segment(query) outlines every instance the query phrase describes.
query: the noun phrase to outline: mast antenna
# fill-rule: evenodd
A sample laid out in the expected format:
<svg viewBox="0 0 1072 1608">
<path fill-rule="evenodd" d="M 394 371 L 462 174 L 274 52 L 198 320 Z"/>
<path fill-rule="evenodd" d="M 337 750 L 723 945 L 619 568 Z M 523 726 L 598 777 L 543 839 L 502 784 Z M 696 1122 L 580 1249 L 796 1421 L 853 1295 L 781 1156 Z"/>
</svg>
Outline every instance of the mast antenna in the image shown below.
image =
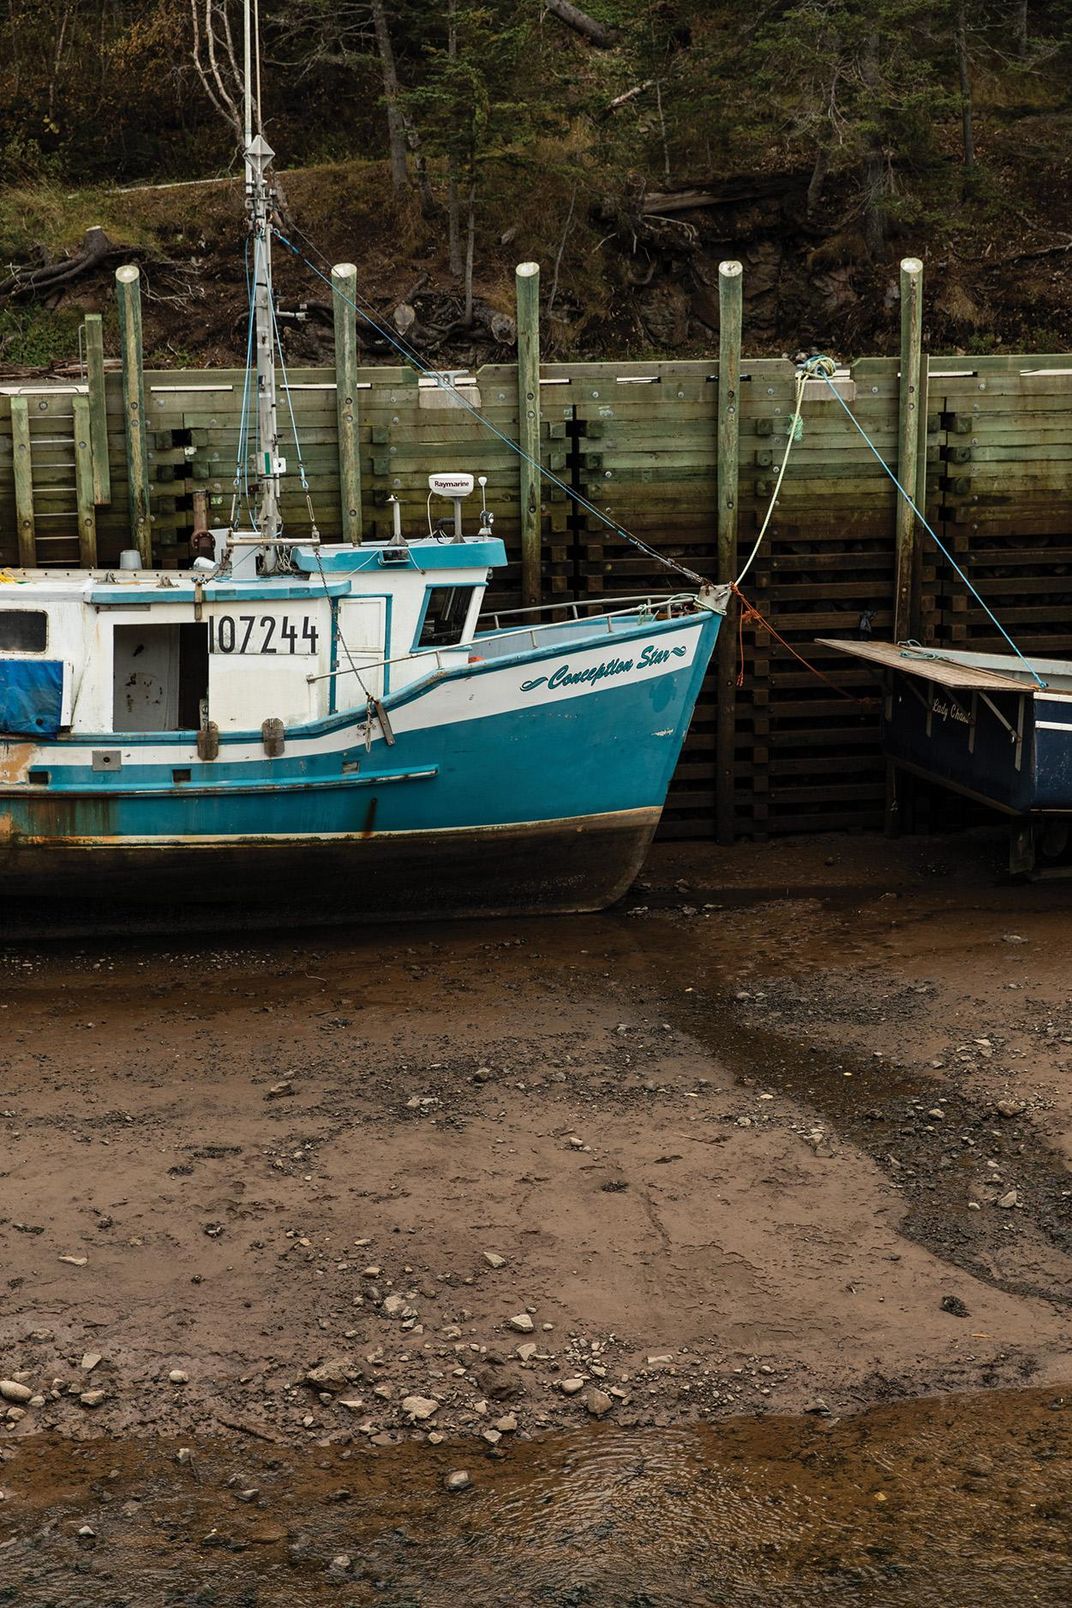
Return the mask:
<svg viewBox="0 0 1072 1608">
<path fill-rule="evenodd" d="M 270 216 L 274 199 L 268 172 L 275 154 L 261 133 L 259 0 L 244 0 L 243 74 L 244 149 L 246 204 L 253 247 L 253 318 L 257 386 L 256 497 L 255 524 L 267 544 L 280 535 L 280 479 L 286 463 L 279 453 L 275 357 L 275 317 L 273 301 Z"/>
</svg>

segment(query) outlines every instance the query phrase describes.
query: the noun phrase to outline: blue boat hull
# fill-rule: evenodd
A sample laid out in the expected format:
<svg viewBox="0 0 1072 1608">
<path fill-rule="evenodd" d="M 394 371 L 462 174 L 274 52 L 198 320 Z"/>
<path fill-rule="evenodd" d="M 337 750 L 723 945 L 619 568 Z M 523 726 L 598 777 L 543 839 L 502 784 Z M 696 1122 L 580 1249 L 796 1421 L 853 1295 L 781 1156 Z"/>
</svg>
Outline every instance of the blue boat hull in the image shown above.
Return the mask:
<svg viewBox="0 0 1072 1608">
<path fill-rule="evenodd" d="M 229 740 L 214 761 L 192 762 L 187 745 L 123 741 L 119 771 L 102 775 L 90 761 L 96 740 L 37 745 L 23 772 L 48 782 L 0 787 L 0 894 L 10 901 L 51 901 L 63 921 L 76 909 L 96 926 L 118 909 L 230 907 L 251 920 L 258 908 L 329 921 L 596 909 L 620 897 L 636 875 L 655 830 L 719 628 L 717 614 L 658 623 L 592 646 L 590 638 L 500 663 L 489 660 L 411 688 L 387 703 L 390 726 L 366 746 L 356 714 L 290 734 L 279 758 L 248 758 L 249 733 Z"/>
</svg>

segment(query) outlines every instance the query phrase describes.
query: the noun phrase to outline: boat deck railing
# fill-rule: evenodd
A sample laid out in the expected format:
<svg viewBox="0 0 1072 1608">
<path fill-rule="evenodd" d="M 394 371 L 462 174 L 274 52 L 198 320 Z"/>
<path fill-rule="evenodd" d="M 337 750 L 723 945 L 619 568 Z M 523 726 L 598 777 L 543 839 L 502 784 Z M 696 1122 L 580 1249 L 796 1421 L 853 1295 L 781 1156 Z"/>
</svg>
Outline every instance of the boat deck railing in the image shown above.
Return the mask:
<svg viewBox="0 0 1072 1608">
<path fill-rule="evenodd" d="M 551 645 L 557 641 L 574 642 L 581 633 L 579 628 L 591 627 L 593 636 L 608 634 L 644 620 L 667 620 L 696 610 L 696 597 L 688 592 L 539 605 L 533 608 L 497 611 L 479 618 L 490 618 L 498 628 L 500 620 L 547 613 L 567 613 L 568 618 L 537 621 L 475 635 L 471 639 L 450 645 L 419 647 L 395 657 L 343 665 L 307 678 L 310 683 L 338 678 L 345 675 L 367 673 L 402 664 L 426 663 L 438 670 L 457 667 L 463 657 L 505 657 Z M 601 606 L 606 612 L 581 614 L 579 610 L 598 610 Z"/>
</svg>

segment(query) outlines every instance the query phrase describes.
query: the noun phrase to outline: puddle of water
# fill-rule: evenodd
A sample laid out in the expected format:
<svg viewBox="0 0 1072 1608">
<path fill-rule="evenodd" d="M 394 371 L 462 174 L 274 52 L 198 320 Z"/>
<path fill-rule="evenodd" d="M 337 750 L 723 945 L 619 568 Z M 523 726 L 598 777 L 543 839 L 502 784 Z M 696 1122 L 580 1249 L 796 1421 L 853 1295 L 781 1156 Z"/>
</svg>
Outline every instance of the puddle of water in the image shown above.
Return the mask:
<svg viewBox="0 0 1072 1608">
<path fill-rule="evenodd" d="M 178 1465 L 173 1444 L 96 1440 L 75 1445 L 46 1437 L 23 1440 L 0 1472 L 0 1603 L 35 1608 L 309 1608 L 316 1606 L 510 1604 L 512 1608 L 675 1608 L 683 1603 L 746 1608 L 1066 1608 L 1072 1597 L 1072 1407 L 1040 1392 L 995 1393 L 890 1406 L 844 1421 L 769 1419 L 663 1431 L 627 1432 L 607 1427 L 515 1446 L 497 1460 L 472 1443 L 436 1448 L 412 1443 L 381 1453 L 200 1444 L 191 1463 Z M 459 1496 L 445 1492 L 444 1475 L 460 1465 L 470 1469 L 473 1487 Z"/>
</svg>

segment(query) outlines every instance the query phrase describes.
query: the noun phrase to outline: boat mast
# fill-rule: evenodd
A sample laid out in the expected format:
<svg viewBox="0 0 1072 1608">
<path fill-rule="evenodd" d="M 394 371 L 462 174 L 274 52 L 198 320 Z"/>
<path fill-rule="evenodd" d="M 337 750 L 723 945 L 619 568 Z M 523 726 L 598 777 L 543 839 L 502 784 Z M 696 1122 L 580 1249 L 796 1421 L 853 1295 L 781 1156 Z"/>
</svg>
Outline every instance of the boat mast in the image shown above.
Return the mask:
<svg viewBox="0 0 1072 1608">
<path fill-rule="evenodd" d="M 280 503 L 280 476 L 283 466 L 278 451 L 278 434 L 270 219 L 274 198 L 267 172 L 275 154 L 261 133 L 259 9 L 258 0 L 244 0 L 244 151 L 247 211 L 253 248 L 253 308 L 257 390 L 256 527 L 268 542 L 277 537 L 281 528 Z"/>
</svg>

